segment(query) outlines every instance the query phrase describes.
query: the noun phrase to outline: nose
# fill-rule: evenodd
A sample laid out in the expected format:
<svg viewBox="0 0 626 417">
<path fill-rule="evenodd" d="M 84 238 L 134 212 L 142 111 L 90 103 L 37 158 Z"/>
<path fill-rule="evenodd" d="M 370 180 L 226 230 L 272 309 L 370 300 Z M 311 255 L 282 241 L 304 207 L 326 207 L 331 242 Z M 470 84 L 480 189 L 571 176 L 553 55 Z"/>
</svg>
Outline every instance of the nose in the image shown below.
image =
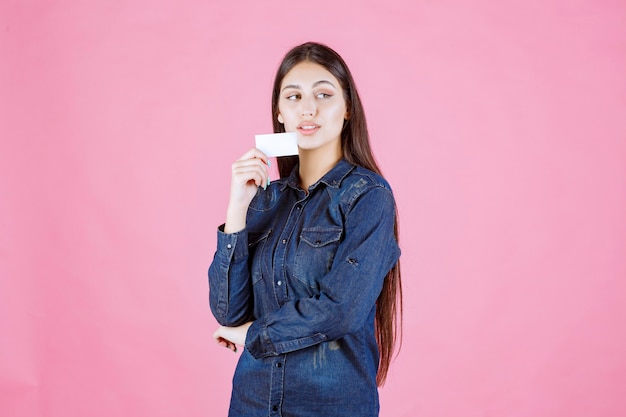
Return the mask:
<svg viewBox="0 0 626 417">
<path fill-rule="evenodd" d="M 300 102 L 300 110 L 301 116 L 306 117 L 311 117 L 315 115 L 316 111 L 316 104 L 314 98 L 302 98 Z"/>
</svg>

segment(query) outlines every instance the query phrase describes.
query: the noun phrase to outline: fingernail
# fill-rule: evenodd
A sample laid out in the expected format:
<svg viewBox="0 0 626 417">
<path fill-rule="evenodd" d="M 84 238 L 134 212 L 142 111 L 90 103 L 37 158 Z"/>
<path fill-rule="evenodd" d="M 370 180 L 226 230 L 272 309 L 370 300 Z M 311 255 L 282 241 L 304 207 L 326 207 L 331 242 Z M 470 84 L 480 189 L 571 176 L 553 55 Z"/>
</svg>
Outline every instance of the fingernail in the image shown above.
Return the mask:
<svg viewBox="0 0 626 417">
<path fill-rule="evenodd" d="M 267 183 L 266 185 L 269 186 L 271 182 L 270 178 L 268 176 Z"/>
<path fill-rule="evenodd" d="M 267 163 L 268 167 L 271 167 L 271 162 L 268 158 Z"/>
</svg>

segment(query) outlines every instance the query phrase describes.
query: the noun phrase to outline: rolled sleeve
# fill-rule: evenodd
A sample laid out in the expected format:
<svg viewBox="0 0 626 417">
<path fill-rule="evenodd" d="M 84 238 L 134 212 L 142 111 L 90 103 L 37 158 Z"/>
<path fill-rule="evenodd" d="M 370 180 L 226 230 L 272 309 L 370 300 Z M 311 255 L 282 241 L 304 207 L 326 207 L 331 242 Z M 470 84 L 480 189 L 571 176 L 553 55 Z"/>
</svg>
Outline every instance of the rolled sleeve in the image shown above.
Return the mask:
<svg viewBox="0 0 626 417">
<path fill-rule="evenodd" d="M 252 323 L 252 324 L 248 330 L 245 345 L 246 349 L 251 353 L 253 357 L 257 358 L 276 355 L 277 353 L 270 339 L 264 320 L 258 319 Z"/>
</svg>

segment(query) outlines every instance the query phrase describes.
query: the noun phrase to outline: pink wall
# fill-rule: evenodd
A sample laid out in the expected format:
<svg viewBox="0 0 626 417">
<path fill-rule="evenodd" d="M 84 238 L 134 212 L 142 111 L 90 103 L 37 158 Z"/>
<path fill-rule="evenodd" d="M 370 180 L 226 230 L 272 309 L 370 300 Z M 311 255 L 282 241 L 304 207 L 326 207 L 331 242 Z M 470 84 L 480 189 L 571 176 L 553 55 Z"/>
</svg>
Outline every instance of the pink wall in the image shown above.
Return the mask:
<svg viewBox="0 0 626 417">
<path fill-rule="evenodd" d="M 265 1 L 132 0 L 91 2 L 72 0 L 2 1 L 0 10 L 0 417 L 225 416 L 236 355 L 216 346 L 209 337 L 216 325 L 208 310 L 206 273 L 215 245 L 215 228 L 224 218 L 231 162 L 253 144 L 253 134 L 270 132 L 269 99 L 272 74 L 285 50 L 308 39 L 326 42 L 341 52 L 353 69 L 365 104 L 378 158 L 395 190 L 400 209 L 405 293 L 405 337 L 402 351 L 381 394 L 382 416 L 473 417 L 514 416 L 621 416 L 626 406 L 626 279 L 626 5 L 620 1 L 423 1 L 343 2 L 322 0 L 312 3 Z"/>
</svg>

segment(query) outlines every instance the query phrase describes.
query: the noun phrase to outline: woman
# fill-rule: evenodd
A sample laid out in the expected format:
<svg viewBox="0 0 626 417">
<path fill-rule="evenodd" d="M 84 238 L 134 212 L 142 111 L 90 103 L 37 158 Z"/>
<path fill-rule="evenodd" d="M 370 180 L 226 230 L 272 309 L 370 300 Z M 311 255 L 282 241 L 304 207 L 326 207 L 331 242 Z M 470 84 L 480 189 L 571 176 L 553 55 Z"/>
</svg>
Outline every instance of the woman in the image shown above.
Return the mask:
<svg viewBox="0 0 626 417">
<path fill-rule="evenodd" d="M 235 351 L 237 345 L 245 346 L 235 371 L 229 416 L 377 416 L 379 408 L 377 387 L 385 381 L 396 338 L 396 309 L 401 310 L 401 290 L 395 202 L 389 184 L 381 177 L 370 148 L 364 112 L 351 74 L 343 59 L 332 49 L 318 43 L 305 43 L 288 52 L 277 71 L 272 96 L 274 132 L 297 132 L 299 156 L 277 158 L 281 179 L 270 182 L 268 167 L 271 161 L 260 151 L 252 148 L 233 164 L 230 195 L 225 224 L 219 227 L 216 255 L 209 269 L 210 303 L 213 314 L 222 326 L 213 334 L 218 343 Z"/>
</svg>

